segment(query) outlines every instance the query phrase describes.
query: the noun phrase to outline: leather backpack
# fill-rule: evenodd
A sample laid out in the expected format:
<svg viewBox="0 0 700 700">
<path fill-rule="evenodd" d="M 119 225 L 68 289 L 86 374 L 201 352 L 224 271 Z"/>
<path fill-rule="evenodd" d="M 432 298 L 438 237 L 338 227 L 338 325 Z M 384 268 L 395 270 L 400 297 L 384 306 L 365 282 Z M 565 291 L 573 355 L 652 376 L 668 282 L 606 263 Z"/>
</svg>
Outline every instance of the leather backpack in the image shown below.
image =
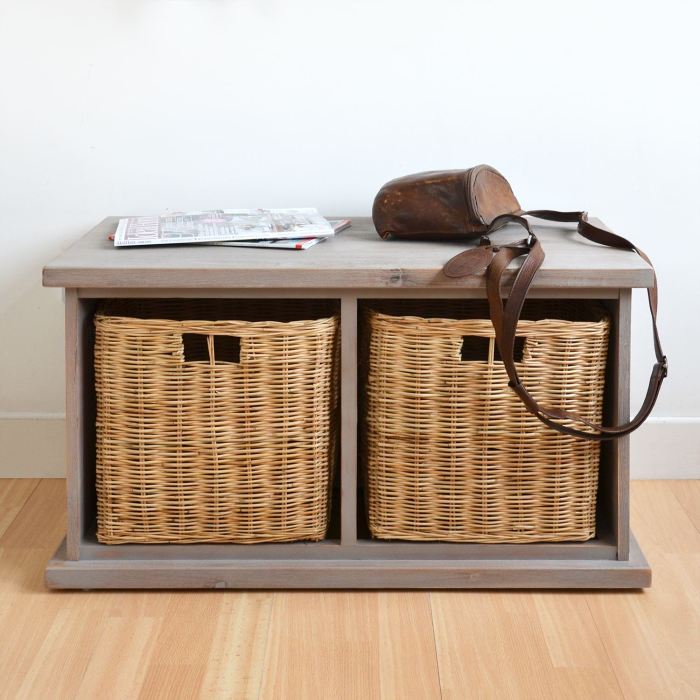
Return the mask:
<svg viewBox="0 0 700 700">
<path fill-rule="evenodd" d="M 495 331 L 495 340 L 512 388 L 530 413 L 558 432 L 590 440 L 609 440 L 629 434 L 641 425 L 651 412 L 668 371 L 667 359 L 662 350 L 657 327 L 658 292 L 655 272 L 652 286 L 647 291 L 652 320 L 654 347 L 656 358 L 643 404 L 635 417 L 623 425 L 608 427 L 592 423 L 573 413 L 540 405 L 520 380 L 514 359 L 514 348 L 518 321 L 530 286 L 545 257 L 542 247 L 527 217 L 577 224 L 578 234 L 598 244 L 635 252 L 654 269 L 649 257 L 629 240 L 591 223 L 584 211 L 523 210 L 506 179 L 492 166 L 480 165 L 466 170 L 431 171 L 398 178 L 384 185 L 375 198 L 372 215 L 376 230 L 382 238 L 423 239 L 479 239 L 478 246 L 461 252 L 446 263 L 443 269 L 444 275 L 453 278 L 486 272 L 486 286 L 490 315 Z M 492 245 L 489 235 L 509 223 L 517 223 L 527 231 L 527 238 L 505 244 Z M 508 265 L 518 258 L 524 258 L 507 298 L 503 300 L 501 278 Z M 589 430 L 583 430 L 557 422 L 564 420 L 586 425 Z"/>
</svg>

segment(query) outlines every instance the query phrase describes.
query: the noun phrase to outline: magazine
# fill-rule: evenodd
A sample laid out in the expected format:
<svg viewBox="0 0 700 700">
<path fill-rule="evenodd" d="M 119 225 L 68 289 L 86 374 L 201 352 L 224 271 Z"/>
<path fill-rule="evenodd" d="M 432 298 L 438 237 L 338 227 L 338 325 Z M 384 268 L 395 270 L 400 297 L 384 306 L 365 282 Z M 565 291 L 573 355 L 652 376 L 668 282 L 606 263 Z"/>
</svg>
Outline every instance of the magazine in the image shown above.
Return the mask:
<svg viewBox="0 0 700 700">
<path fill-rule="evenodd" d="M 246 247 L 263 248 L 284 249 L 305 250 L 327 239 L 329 237 L 313 237 L 311 238 L 285 239 L 271 239 L 255 241 L 237 241 L 217 242 L 206 244 L 211 245 L 234 247 Z M 340 220 L 328 220 L 335 233 L 337 233 L 351 226 L 351 221 L 347 219 Z"/>
<path fill-rule="evenodd" d="M 114 243 L 117 247 L 132 246 L 261 240 L 311 238 L 332 236 L 334 232 L 332 225 L 313 208 L 296 208 L 292 209 L 245 209 L 200 211 L 159 216 L 131 217 L 120 220 L 115 234 Z"/>
</svg>

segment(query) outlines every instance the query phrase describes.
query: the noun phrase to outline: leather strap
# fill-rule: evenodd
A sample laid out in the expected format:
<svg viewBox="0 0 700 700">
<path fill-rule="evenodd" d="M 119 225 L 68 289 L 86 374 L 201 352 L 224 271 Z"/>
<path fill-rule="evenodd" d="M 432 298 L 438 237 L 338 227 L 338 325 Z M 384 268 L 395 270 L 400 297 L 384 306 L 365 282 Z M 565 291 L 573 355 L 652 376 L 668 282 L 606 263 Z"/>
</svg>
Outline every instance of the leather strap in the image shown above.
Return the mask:
<svg viewBox="0 0 700 700">
<path fill-rule="evenodd" d="M 492 258 L 486 269 L 487 296 L 498 349 L 509 379 L 509 385 L 531 413 L 548 426 L 561 433 L 589 440 L 610 440 L 629 434 L 641 425 L 652 410 L 667 372 L 667 360 L 662 351 L 657 325 L 658 292 L 655 272 L 652 286 L 647 290 L 652 321 L 655 354 L 657 360 L 652 369 L 646 396 L 636 416 L 624 425 L 609 427 L 595 424 L 578 415 L 559 409 L 541 406 L 520 381 L 514 359 L 514 347 L 518 323 L 528 291 L 536 274 L 544 260 L 544 252 L 525 215 L 555 221 L 578 222 L 578 232 L 587 239 L 600 244 L 636 252 L 654 269 L 648 256 L 625 238 L 589 223 L 586 212 L 560 212 L 549 210 L 532 210 L 496 217 L 490 224 L 487 235 L 511 222 L 517 223 L 527 230 L 529 238 L 500 246 L 492 246 L 487 236 L 482 237 L 479 265 L 483 265 L 484 247 L 490 250 Z M 517 274 L 509 295 L 504 304 L 501 286 L 503 273 L 512 261 L 524 256 L 524 260 Z M 458 254 L 445 265 L 444 272 L 449 277 L 463 276 L 464 270 L 470 268 L 468 257 L 475 249 Z M 593 433 L 556 422 L 565 420 L 586 425 Z"/>
</svg>

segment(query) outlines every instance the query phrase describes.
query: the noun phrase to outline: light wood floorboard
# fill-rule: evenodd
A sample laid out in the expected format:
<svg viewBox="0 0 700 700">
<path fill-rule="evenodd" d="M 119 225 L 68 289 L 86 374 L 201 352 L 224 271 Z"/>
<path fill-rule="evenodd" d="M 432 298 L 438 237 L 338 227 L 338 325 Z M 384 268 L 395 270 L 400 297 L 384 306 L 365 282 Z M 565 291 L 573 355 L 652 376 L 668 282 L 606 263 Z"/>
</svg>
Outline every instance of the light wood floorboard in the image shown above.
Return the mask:
<svg viewBox="0 0 700 700">
<path fill-rule="evenodd" d="M 1 537 L 15 518 L 39 483 L 39 479 L 0 479 L 0 535 Z"/>
<path fill-rule="evenodd" d="M 653 587 L 643 592 L 498 591 L 380 592 L 92 591 L 49 592 L 43 585 L 43 568 L 65 530 L 65 492 L 62 480 L 7 480 L 0 481 L 0 698 L 267 698 L 279 699 L 352 698 L 690 698 L 700 696 L 700 482 L 634 482 L 632 489 L 632 525 L 653 569 Z"/>
<path fill-rule="evenodd" d="M 698 514 L 685 509 L 675 495 L 679 483 L 635 482 L 633 486 L 632 517 L 633 528 L 653 570 L 652 588 L 646 591 L 625 594 L 610 592 L 587 596 L 589 605 L 625 696 L 629 698 L 688 698 L 700 696 L 700 534 L 692 523 L 691 516 L 697 519 Z M 686 489 L 697 489 L 697 484 L 683 482 Z"/>
<path fill-rule="evenodd" d="M 682 481 L 668 482 L 672 491 L 681 504 L 698 531 L 700 532 L 700 480 L 690 481 L 686 480 Z"/>
</svg>

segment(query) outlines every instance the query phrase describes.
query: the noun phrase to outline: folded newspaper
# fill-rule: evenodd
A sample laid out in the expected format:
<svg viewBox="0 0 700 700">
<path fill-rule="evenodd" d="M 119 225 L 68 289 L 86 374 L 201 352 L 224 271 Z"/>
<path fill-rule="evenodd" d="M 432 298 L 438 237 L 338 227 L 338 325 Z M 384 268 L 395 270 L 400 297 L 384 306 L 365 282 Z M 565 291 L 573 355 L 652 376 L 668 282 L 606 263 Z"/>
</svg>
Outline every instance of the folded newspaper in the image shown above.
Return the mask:
<svg viewBox="0 0 700 700">
<path fill-rule="evenodd" d="M 201 211 L 158 216 L 131 217 L 120 220 L 114 238 L 114 243 L 116 247 L 131 246 L 196 243 L 216 243 L 246 241 L 323 238 L 334 235 L 334 227 L 313 208 L 296 208 L 292 209 L 246 209 Z"/>
</svg>

